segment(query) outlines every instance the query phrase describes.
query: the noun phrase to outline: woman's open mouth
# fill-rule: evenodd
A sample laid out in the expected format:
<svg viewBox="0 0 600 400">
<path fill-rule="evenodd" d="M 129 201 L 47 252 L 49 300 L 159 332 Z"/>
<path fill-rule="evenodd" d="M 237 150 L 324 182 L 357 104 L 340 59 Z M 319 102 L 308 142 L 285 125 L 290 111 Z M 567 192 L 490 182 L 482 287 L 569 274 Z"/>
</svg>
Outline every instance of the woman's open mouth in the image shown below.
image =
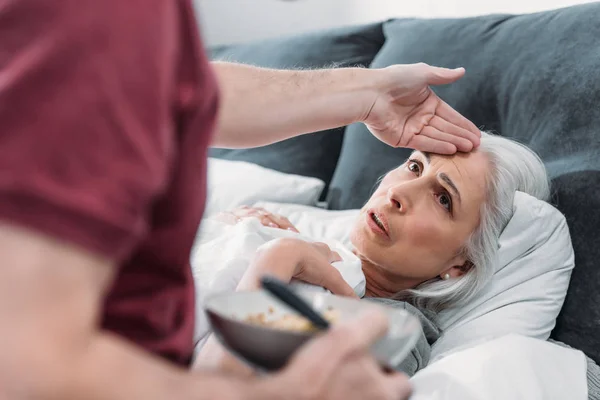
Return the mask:
<svg viewBox="0 0 600 400">
<path fill-rule="evenodd" d="M 369 226 L 374 232 L 387 238 L 389 238 L 387 223 L 384 216 L 372 210 L 369 210 L 368 215 L 367 222 Z"/>
</svg>

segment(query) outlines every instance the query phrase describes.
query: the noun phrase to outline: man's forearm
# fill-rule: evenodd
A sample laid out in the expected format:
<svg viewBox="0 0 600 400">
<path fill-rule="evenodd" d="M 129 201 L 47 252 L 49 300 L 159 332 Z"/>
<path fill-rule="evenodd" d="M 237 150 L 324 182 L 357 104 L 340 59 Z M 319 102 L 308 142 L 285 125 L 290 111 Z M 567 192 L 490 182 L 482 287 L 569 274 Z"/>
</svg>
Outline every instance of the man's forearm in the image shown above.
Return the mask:
<svg viewBox="0 0 600 400">
<path fill-rule="evenodd" d="M 279 70 L 265 69 L 238 64 L 215 62 L 213 66 L 217 74 L 221 92 L 221 103 L 218 128 L 212 146 L 229 148 L 244 147 L 254 147 L 268 144 L 306 133 L 342 126 L 359 121 L 368 113 L 369 103 L 374 98 L 371 79 L 372 71 L 366 69 L 354 68 L 315 70 Z"/>
<path fill-rule="evenodd" d="M 241 377 L 252 377 L 256 376 L 256 371 L 235 357 L 220 344 L 212 333 L 211 333 L 196 358 L 193 368 L 196 369 L 208 369 L 215 370 Z"/>
<path fill-rule="evenodd" d="M 138 399 L 151 400 L 192 400 L 212 399 L 235 400 L 263 399 L 266 395 L 258 381 L 249 381 L 198 371 L 193 373 L 170 364 L 146 352 L 111 334 L 99 334 L 95 339 L 91 340 L 84 354 L 80 356 L 63 357 L 54 361 L 54 365 L 40 365 L 40 359 L 51 359 L 34 355 L 28 371 L 12 371 L 14 376 L 4 388 L 8 390 L 8 398 L 18 400 L 29 398 L 49 399 L 124 400 Z M 41 380 L 35 377 L 38 371 L 44 374 Z M 3 393 L 0 387 L 0 398 Z"/>
<path fill-rule="evenodd" d="M 143 399 L 147 400 L 172 399 L 212 399 L 216 398 L 231 399 L 242 399 L 243 389 L 245 382 L 226 379 L 216 376 L 198 373 L 194 375 L 183 369 L 171 365 L 157 357 L 152 356 L 114 336 L 105 334 L 100 334 L 90 347 L 89 351 L 83 358 L 78 377 L 75 387 L 68 387 L 67 395 L 76 394 L 73 398 L 101 400 L 116 399 Z"/>
</svg>

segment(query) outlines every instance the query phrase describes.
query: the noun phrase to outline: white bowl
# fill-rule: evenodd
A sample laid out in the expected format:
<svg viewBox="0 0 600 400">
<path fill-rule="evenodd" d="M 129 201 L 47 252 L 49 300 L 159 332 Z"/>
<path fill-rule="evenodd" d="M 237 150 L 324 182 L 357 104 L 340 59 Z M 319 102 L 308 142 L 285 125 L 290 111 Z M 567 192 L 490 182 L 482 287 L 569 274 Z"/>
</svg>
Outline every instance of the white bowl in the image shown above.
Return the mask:
<svg viewBox="0 0 600 400">
<path fill-rule="evenodd" d="M 206 300 L 205 307 L 211 325 L 220 342 L 231 351 L 255 366 L 269 370 L 276 370 L 284 366 L 295 351 L 319 332 L 305 332 L 277 329 L 250 323 L 245 321 L 248 316 L 264 313 L 268 320 L 277 319 L 285 315 L 298 313 L 264 291 L 239 292 L 217 295 Z M 322 313 L 331 308 L 335 309 L 339 321 L 347 320 L 356 317 L 362 311 L 375 308 L 383 310 L 389 318 L 389 329 L 385 337 L 376 342 L 372 348 L 373 355 L 383 366 L 397 366 L 415 345 L 422 328 L 419 319 L 402 309 L 397 309 L 364 300 L 360 300 L 307 290 L 297 290 L 299 294 L 316 310 Z"/>
</svg>

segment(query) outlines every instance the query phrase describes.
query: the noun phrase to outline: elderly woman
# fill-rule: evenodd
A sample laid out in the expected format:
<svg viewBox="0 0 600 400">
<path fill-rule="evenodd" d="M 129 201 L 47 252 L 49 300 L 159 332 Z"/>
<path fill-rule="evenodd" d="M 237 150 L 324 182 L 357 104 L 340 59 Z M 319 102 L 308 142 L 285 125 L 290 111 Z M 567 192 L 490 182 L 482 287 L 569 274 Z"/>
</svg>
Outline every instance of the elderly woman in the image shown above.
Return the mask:
<svg viewBox="0 0 600 400">
<path fill-rule="evenodd" d="M 403 165 L 385 175 L 377 189 L 362 209 L 350 235 L 354 254 L 359 258 L 366 281 L 365 297 L 385 298 L 406 301 L 422 311 L 435 312 L 450 307 L 458 307 L 469 301 L 492 277 L 500 233 L 511 217 L 514 193 L 519 190 L 544 201 L 549 197 L 549 182 L 543 163 L 535 153 L 523 145 L 509 139 L 483 133 L 480 148 L 470 153 L 443 156 L 415 151 Z M 343 281 L 341 276 L 330 264 L 339 259 L 339 255 L 323 245 L 292 238 L 273 240 L 258 252 L 239 283 L 238 290 L 246 290 L 258 287 L 259 278 L 266 273 L 287 281 L 299 280 L 325 287 L 338 294 L 354 295 L 354 291 Z M 295 229 L 284 217 L 267 214 L 246 208 L 233 213 L 235 220 L 256 215 L 267 226 Z"/>
<path fill-rule="evenodd" d="M 543 164 L 536 154 L 526 147 L 509 139 L 483 133 L 480 148 L 471 153 L 446 156 L 414 152 L 405 163 L 385 176 L 376 191 L 362 209 L 351 234 L 354 253 L 361 259 L 363 271 L 366 277 L 366 296 L 409 300 L 421 309 L 438 310 L 466 302 L 490 279 L 496 254 L 498 237 L 512 214 L 512 203 L 515 191 L 522 191 L 542 200 L 547 200 L 549 193 L 548 178 Z M 287 280 L 296 279 L 332 286 L 333 291 L 349 293 L 336 282 L 336 274 L 311 268 L 307 261 L 312 259 L 322 265 L 325 258 L 335 259 L 336 255 L 320 246 L 293 239 L 279 239 L 260 252 L 246 273 L 239 289 L 255 287 L 261 274 L 270 273 Z M 265 225 L 294 229 L 285 218 L 244 209 L 235 213 L 241 217 L 258 216 Z M 267 262 L 279 257 L 279 262 Z"/>
</svg>

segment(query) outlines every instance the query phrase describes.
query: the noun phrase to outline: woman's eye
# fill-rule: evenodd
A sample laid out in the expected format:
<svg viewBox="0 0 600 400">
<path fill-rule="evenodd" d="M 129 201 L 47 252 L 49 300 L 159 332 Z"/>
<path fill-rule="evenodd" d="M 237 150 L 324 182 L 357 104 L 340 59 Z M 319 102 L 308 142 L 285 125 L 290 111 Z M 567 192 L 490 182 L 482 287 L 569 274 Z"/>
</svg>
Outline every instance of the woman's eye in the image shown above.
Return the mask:
<svg viewBox="0 0 600 400">
<path fill-rule="evenodd" d="M 451 197 L 447 194 L 442 194 L 438 196 L 438 200 L 443 207 L 450 211 L 452 210 L 452 201 Z"/>
<path fill-rule="evenodd" d="M 417 161 L 409 160 L 407 167 L 409 171 L 415 173 L 418 177 L 421 173 L 421 166 Z"/>
</svg>

